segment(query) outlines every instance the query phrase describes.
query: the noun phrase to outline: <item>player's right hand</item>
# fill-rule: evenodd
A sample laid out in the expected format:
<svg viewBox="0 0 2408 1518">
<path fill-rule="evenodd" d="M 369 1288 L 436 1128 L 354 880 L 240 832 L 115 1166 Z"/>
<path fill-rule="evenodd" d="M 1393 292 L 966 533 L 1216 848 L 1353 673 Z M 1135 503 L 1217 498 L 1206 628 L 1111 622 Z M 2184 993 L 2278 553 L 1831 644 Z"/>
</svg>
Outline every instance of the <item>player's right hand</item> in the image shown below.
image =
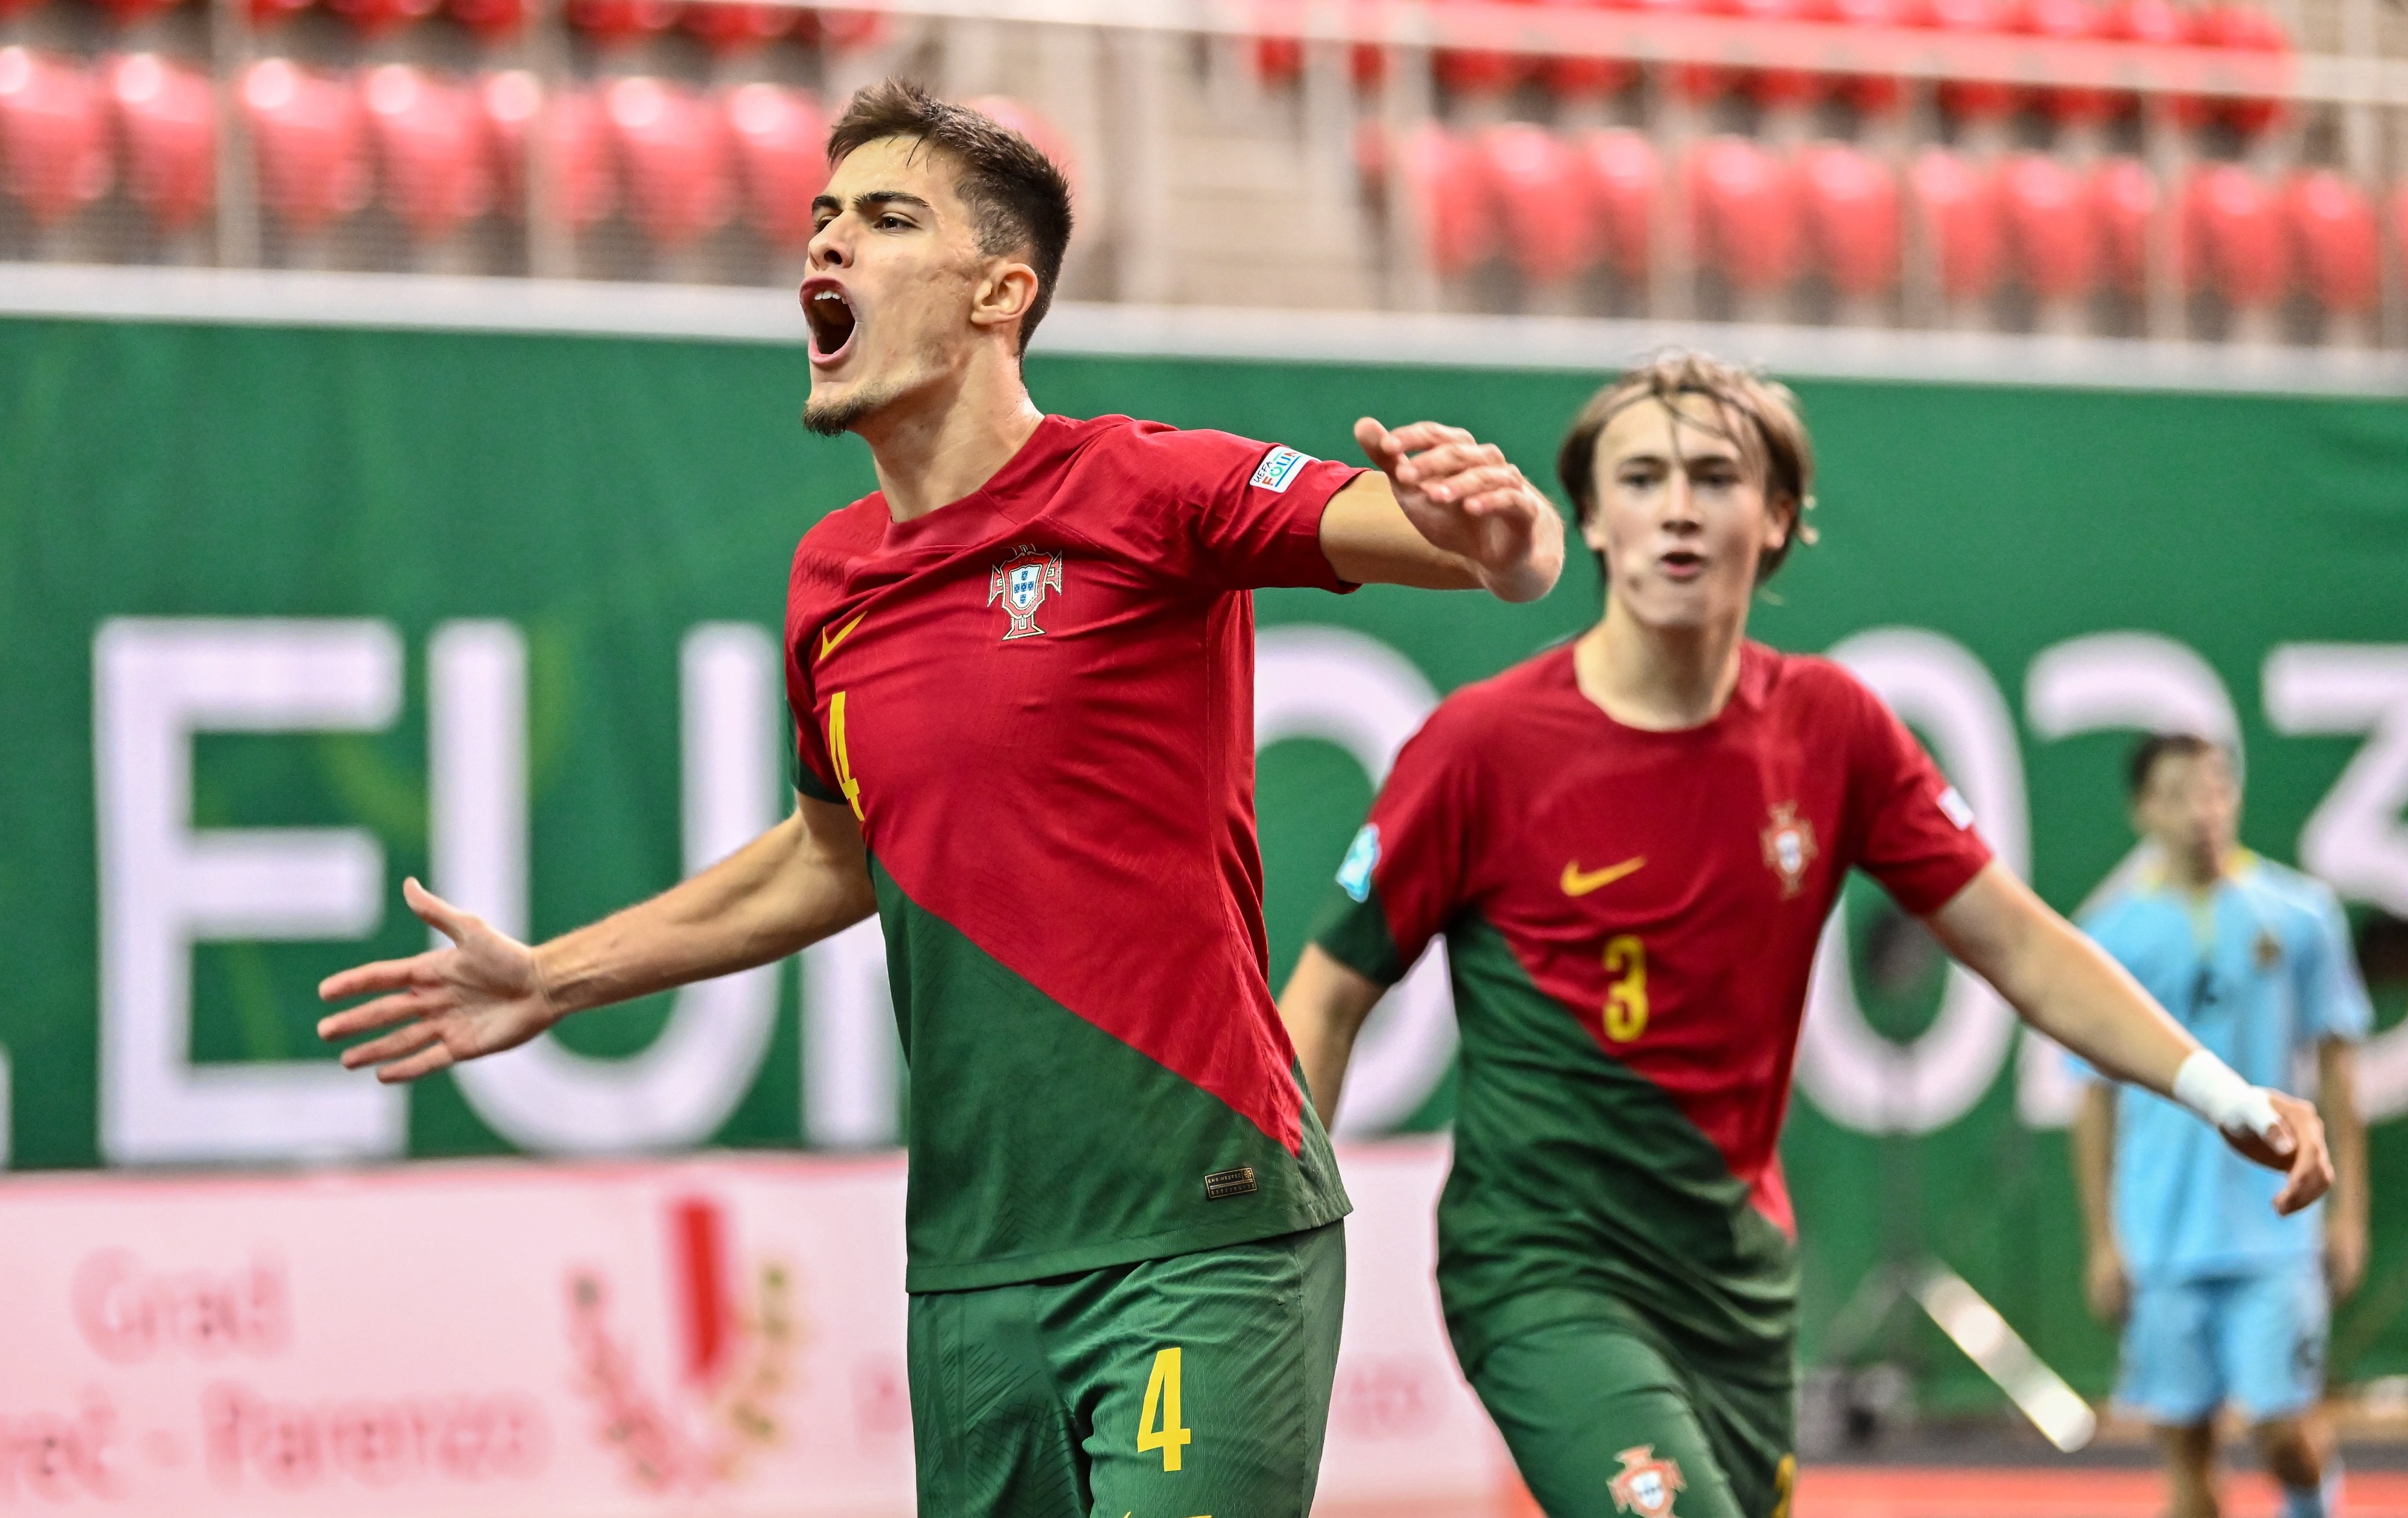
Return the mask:
<svg viewBox="0 0 2408 1518">
<path fill-rule="evenodd" d="M 550 1028 L 560 1017 L 547 995 L 533 950 L 439 898 L 410 879 L 404 885 L 405 901 L 417 916 L 452 940 L 452 945 L 402 959 L 370 963 L 327 978 L 318 991 L 328 1003 L 382 992 L 374 1001 L 323 1017 L 318 1024 L 319 1037 L 330 1042 L 363 1033 L 394 1027 L 394 1031 L 343 1051 L 340 1061 L 348 1069 L 375 1066 L 380 1081 L 406 1082 L 465 1060 L 518 1046 Z"/>
<path fill-rule="evenodd" d="M 2120 1255 L 2112 1243 L 2103 1243 L 2089 1249 L 2085 1269 L 2085 1295 L 2089 1309 L 2102 1323 L 2120 1324 L 2129 1308 L 2128 1282 Z"/>
<path fill-rule="evenodd" d="M 2323 1197 L 2333 1182 L 2334 1173 L 2322 1122 L 2313 1104 L 2272 1089 L 2266 1092 L 2280 1122 L 2265 1135 L 2226 1130 L 2223 1137 L 2237 1153 L 2266 1167 L 2286 1173 L 2286 1182 L 2273 1200 L 2276 1212 L 2288 1217 Z"/>
</svg>

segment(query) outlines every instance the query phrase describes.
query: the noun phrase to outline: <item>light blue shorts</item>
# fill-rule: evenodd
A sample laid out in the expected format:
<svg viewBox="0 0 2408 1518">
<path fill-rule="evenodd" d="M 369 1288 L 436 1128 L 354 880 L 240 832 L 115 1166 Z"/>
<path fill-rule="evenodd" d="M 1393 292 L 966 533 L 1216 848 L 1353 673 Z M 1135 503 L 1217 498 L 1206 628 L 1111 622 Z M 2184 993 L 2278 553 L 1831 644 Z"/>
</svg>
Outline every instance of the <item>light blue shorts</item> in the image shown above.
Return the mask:
<svg viewBox="0 0 2408 1518">
<path fill-rule="evenodd" d="M 2252 1424 L 2296 1413 L 2315 1404 L 2323 1391 L 2329 1300 L 2319 1265 L 2310 1262 L 2245 1275 L 2135 1285 L 2123 1344 L 2117 1402 L 2161 1425 L 2192 1425 L 2211 1417 L 2229 1398 Z"/>
</svg>

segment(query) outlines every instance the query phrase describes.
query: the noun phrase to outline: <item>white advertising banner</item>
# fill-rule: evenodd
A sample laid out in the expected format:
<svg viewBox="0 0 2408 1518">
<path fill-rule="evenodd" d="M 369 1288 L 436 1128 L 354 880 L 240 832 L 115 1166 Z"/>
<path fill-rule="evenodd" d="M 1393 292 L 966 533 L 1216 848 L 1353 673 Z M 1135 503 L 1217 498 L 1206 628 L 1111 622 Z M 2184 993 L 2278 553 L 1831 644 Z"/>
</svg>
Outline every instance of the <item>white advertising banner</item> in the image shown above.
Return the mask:
<svg viewBox="0 0 2408 1518">
<path fill-rule="evenodd" d="M 670 1513 L 793 1518 L 903 1518 L 913 1511 L 910 1413 L 905 1379 L 901 1160 L 724 1155 L 647 1164 L 465 1163 L 276 1177 L 17 1176 L 0 1181 L 0 1509 L 169 1515 L 598 1518 Z M 1342 1157 L 1354 1199 L 1346 1328 L 1321 1489 L 1323 1515 L 1488 1515 L 1512 1501 L 1502 1449 L 1452 1363 L 1431 1284 L 1432 1208 L 1446 1159 L 1442 1139 L 1351 1146 Z"/>
</svg>

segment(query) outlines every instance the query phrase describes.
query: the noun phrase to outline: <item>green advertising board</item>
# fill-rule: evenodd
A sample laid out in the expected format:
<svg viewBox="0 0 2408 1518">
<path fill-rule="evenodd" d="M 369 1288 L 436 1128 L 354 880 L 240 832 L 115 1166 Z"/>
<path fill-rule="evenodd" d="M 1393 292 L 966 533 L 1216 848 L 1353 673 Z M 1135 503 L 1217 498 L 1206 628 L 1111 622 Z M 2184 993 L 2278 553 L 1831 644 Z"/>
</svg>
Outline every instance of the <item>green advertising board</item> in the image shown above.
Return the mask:
<svg viewBox="0 0 2408 1518">
<path fill-rule="evenodd" d="M 311 1034 L 320 976 L 425 944 L 398 891 L 413 872 L 523 931 L 555 933 L 664 886 L 774 817 L 781 786 L 776 643 L 791 549 L 811 521 L 872 487 L 864 448 L 807 436 L 795 418 L 808 377 L 795 349 L 693 340 L 9 319 L 0 326 L 0 927 L 8 1158 L 16 1167 L 204 1165 L 891 1140 L 896 1072 L 876 1023 L 874 950 L 856 943 L 729 983 L 583 1017 L 506 1080 L 449 1075 L 394 1092 L 340 1074 Z M 1779 647 L 1847 657 L 1924 734 L 2002 850 L 2055 905 L 2073 909 L 2130 851 L 2119 772 L 2136 727 L 2228 724 L 2246 753 L 2249 845 L 2331 878 L 2361 918 L 2408 915 L 2408 408 L 2393 401 L 1856 381 L 1799 381 L 1820 454 L 1819 545 L 1795 555 L 1756 614 L 1754 633 Z M 2114 1346 L 2083 1313 L 2057 1066 L 2023 1049 L 2004 1011 L 1947 972 L 1858 882 L 1822 997 L 1784 1150 L 1806 1239 L 1809 1356 L 1834 1312 L 1878 1262 L 1929 1253 L 1958 1269 L 2084 1389 L 2104 1390 Z M 1408 592 L 1262 594 L 1266 732 L 1258 793 L 1276 980 L 1285 973 L 1392 744 L 1435 696 L 1523 657 L 1594 617 L 1598 586 L 1585 561 L 1535 607 Z M 1516 369 L 1038 355 L 1028 372 L 1039 403 L 1063 414 L 1125 412 L 1348 456 L 1357 415 L 1460 422 L 1538 472 L 1596 375 Z M 2408 1161 L 2408 1126 L 2374 1129 L 2376 1254 L 2368 1286 L 2337 1321 L 2336 1370 L 2354 1379 L 2408 1370 L 2408 1210 L 2386 1181 Z M 1443 1004 L 1389 1016 L 1361 1130 L 1434 1128 L 1447 1119 Z M 2368 1103 L 2385 1120 L 2408 1110 L 2408 1047 L 2369 1053 Z M 1979 1400 L 1983 1382 L 1932 1341 L 1936 1397 Z M 2377 954 L 2379 1022 L 2400 1022 L 2402 968 Z"/>
</svg>

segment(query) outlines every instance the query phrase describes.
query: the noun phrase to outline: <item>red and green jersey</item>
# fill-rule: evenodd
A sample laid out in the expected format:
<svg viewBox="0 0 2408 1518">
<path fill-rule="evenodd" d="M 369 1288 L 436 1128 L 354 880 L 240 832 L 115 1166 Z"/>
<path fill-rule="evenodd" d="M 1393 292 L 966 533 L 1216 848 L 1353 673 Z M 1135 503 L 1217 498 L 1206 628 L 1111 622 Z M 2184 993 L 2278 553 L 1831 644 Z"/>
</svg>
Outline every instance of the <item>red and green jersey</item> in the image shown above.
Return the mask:
<svg viewBox="0 0 2408 1518">
<path fill-rule="evenodd" d="M 1342 591 L 1318 543 L 1324 507 L 1358 470 L 1232 437 L 1130 421 L 1050 418 L 979 492 L 901 523 L 875 494 L 824 518 L 799 543 L 789 590 L 787 675 L 805 794 L 853 808 L 867 843 L 910 1079 L 909 1290 L 939 1292 L 1022 1282 L 1274 1236 L 1331 1222 L 1348 1210 L 1325 1136 L 1305 1100 L 1269 991 L 1253 799 L 1253 587 L 1311 585 Z"/>
<path fill-rule="evenodd" d="M 1448 698 L 1403 750 L 1349 856 L 1321 947 L 1376 981 L 1398 981 L 1435 934 L 1446 934 L 1461 1041 L 1455 1167 L 1440 1202 L 1440 1282 L 1451 1329 L 1468 1368 L 1511 1334 L 1601 1311 L 1635 1316 L 1713 1365 L 1786 1377 L 1796 1288 L 1794 1224 L 1776 1152 L 1818 934 L 1850 867 L 1867 869 L 1912 913 L 1935 910 L 1989 861 L 1967 809 L 1909 733 L 1873 695 L 1836 665 L 1749 644 L 1733 699 L 1713 721 L 1687 731 L 1648 732 L 1618 723 L 1577 689 L 1571 648 L 1555 650 Z"/>
</svg>

